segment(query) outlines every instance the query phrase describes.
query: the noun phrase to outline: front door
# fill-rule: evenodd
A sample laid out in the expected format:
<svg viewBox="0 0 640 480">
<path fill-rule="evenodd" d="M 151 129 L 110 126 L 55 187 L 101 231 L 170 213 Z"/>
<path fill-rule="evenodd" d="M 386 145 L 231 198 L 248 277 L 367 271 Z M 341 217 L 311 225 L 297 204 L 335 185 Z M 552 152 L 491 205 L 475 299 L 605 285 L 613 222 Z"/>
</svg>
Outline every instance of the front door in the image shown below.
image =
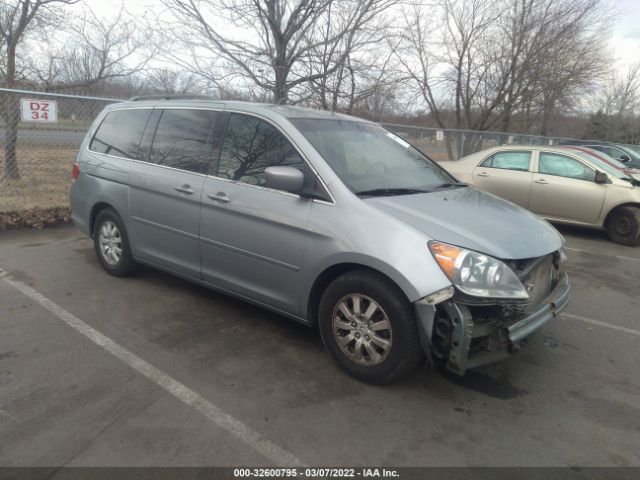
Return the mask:
<svg viewBox="0 0 640 480">
<path fill-rule="evenodd" d="M 204 180 L 201 226 L 202 277 L 206 282 L 297 315 L 305 244 L 307 237 L 307 221 L 312 201 L 290 193 L 264 188 L 265 169 L 270 166 L 280 165 L 295 166 L 305 171 L 306 165 L 298 152 L 284 135 L 273 125 L 254 116 L 231 113 L 225 134 L 216 175 Z"/>
<path fill-rule="evenodd" d="M 534 174 L 533 186 L 531 195 L 530 210 L 544 217 L 594 224 L 599 218 L 605 197 L 605 185 L 595 183 L 595 171 L 591 167 L 576 159 L 565 155 L 548 152 L 539 152 L 538 173 Z"/>
</svg>

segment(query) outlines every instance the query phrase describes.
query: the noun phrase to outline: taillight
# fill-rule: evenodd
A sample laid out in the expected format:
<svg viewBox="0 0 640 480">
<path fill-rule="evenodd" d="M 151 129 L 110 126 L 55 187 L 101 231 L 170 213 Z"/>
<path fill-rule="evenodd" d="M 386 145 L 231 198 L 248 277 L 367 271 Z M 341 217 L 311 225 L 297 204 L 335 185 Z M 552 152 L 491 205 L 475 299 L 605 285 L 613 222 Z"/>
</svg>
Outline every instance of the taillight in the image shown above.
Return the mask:
<svg viewBox="0 0 640 480">
<path fill-rule="evenodd" d="M 78 162 L 74 163 L 72 173 L 72 179 L 75 180 L 77 179 L 80 173 L 80 168 Z"/>
</svg>

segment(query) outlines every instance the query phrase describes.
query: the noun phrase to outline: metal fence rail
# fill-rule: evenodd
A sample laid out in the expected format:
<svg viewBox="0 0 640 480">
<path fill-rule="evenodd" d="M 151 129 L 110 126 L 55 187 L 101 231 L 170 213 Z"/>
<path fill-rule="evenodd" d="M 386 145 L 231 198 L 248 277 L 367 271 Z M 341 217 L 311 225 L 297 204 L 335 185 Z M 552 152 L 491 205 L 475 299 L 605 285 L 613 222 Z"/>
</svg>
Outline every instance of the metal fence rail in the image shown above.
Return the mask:
<svg viewBox="0 0 640 480">
<path fill-rule="evenodd" d="M 79 146 L 95 117 L 107 105 L 121 100 L 115 99 L 15 90 L 0 88 L 0 212 L 19 212 L 32 209 L 68 207 L 68 191 L 71 180 L 70 176 Z M 572 139 L 557 137 L 547 137 L 510 133 L 438 129 L 386 123 L 385 127 L 398 134 L 437 161 L 454 160 L 478 151 L 498 145 L 557 145 Z M 43 111 L 44 104 L 50 105 Z M 33 100 L 32 106 L 27 100 Z"/>
</svg>

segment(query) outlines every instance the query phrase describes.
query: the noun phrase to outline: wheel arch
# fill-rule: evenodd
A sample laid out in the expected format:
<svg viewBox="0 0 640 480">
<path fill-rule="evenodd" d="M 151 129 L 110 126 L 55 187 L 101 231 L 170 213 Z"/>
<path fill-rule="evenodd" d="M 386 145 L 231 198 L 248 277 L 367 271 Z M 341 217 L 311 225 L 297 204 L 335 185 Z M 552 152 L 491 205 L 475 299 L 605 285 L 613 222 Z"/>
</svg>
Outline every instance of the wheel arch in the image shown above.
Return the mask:
<svg viewBox="0 0 640 480">
<path fill-rule="evenodd" d="M 640 209 L 640 203 L 634 202 L 629 202 L 625 203 L 619 204 L 611 208 L 606 215 L 603 222 L 603 227 L 606 228 L 609 221 L 613 213 L 617 210 L 624 207 L 634 207 Z"/>
<path fill-rule="evenodd" d="M 105 201 L 99 201 L 93 205 L 90 212 L 89 221 L 90 234 L 93 238 L 95 223 L 98 215 L 104 210 L 108 208 L 112 209 L 118 213 L 116 208 L 111 204 Z"/>
<path fill-rule="evenodd" d="M 374 267 L 362 262 L 352 261 L 348 262 L 346 261 L 333 264 L 323 269 L 316 277 L 306 297 L 306 312 L 308 321 L 313 325 L 317 325 L 317 318 L 320 300 L 324 291 L 331 282 L 340 276 L 351 271 L 362 270 L 375 273 L 384 277 L 398 287 L 407 297 L 409 301 L 413 301 L 418 294 L 406 278 L 396 271 L 391 268 L 384 268 Z"/>
</svg>

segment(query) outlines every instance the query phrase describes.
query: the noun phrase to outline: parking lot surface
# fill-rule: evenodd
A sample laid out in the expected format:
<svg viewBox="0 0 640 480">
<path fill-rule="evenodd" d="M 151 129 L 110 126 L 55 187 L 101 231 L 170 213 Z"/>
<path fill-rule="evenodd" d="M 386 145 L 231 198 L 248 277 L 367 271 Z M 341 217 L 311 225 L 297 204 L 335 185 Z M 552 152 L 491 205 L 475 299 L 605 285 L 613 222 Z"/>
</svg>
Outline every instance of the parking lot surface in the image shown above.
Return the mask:
<svg viewBox="0 0 640 480">
<path fill-rule="evenodd" d="M 0 465 L 133 466 L 214 466 L 299 464 L 316 465 L 464 466 L 640 465 L 640 249 L 611 244 L 600 232 L 560 227 L 567 240 L 572 298 L 565 315 L 541 328 L 522 351 L 501 363 L 470 372 L 463 378 L 440 374 L 424 366 L 403 382 L 385 387 L 367 386 L 341 373 L 324 350 L 318 332 L 269 312 L 148 268 L 135 278 L 119 279 L 102 272 L 89 240 L 69 226 L 49 230 L 0 233 L 0 372 Z"/>
</svg>

